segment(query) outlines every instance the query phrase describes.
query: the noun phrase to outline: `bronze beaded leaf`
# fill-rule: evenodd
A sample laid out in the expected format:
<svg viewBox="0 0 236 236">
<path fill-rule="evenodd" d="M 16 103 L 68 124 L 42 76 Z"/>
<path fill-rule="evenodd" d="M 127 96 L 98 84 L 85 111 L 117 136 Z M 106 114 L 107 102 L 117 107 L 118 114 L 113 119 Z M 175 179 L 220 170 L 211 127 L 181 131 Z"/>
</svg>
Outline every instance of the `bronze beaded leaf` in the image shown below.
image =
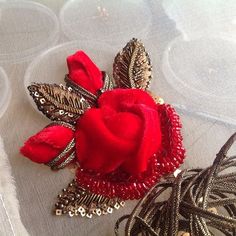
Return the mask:
<svg viewBox="0 0 236 236">
<path fill-rule="evenodd" d="M 140 41 L 136 39 L 132 39 L 132 40 L 128 42 L 121 52 L 119 52 L 115 58 L 113 65 L 113 76 L 116 83 L 117 87 L 124 88 L 136 88 L 144 90 L 148 88 L 150 81 L 152 77 L 152 68 L 149 56 L 145 49 L 144 45 Z"/>
<path fill-rule="evenodd" d="M 73 124 L 84 112 L 84 111 L 90 107 L 88 102 L 80 95 L 76 93 L 70 88 L 61 85 L 51 84 L 47 84 L 35 83 L 28 87 L 30 94 L 33 98 L 39 110 L 49 118 L 53 121 L 62 121 Z"/>
<path fill-rule="evenodd" d="M 105 72 L 103 72 L 103 86 L 100 90 L 100 92 L 103 92 L 114 89 L 114 82 L 112 78 L 108 76 L 109 75 Z"/>
<path fill-rule="evenodd" d="M 65 77 L 66 86 L 71 88 L 78 94 L 79 94 L 85 98 L 88 103 L 92 106 L 95 106 L 97 101 L 97 96 L 90 92 L 84 88 L 77 84 L 69 78 L 69 77 L 68 73 Z"/>
<path fill-rule="evenodd" d="M 96 95 L 87 90 L 74 82 L 70 79 L 68 73 L 65 77 L 66 86 L 68 87 L 71 87 L 74 91 L 84 97 L 88 103 L 92 106 L 96 106 L 98 97 L 101 93 L 106 91 L 108 90 L 112 90 L 114 87 L 114 83 L 112 79 L 112 78 L 109 77 L 107 73 L 103 71 L 103 86 L 98 92 Z"/>
<path fill-rule="evenodd" d="M 119 208 L 124 206 L 125 202 L 117 197 L 109 198 L 99 194 L 96 194 L 82 188 L 78 185 L 76 180 L 73 180 L 68 186 L 68 187 L 63 189 L 61 194 L 58 195 L 56 204 L 55 205 L 55 214 L 59 216 L 66 214 L 71 217 L 78 216 L 90 218 L 94 216 L 98 216 L 110 214 L 115 210 L 118 210 Z"/>
</svg>

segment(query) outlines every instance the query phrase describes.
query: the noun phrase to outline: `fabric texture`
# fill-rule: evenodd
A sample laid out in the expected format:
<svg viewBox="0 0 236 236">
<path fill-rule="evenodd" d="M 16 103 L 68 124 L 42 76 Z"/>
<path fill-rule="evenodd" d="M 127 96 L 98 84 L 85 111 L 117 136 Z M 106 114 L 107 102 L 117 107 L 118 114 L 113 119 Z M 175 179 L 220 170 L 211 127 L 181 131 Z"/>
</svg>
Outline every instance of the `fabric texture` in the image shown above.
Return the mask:
<svg viewBox="0 0 236 236">
<path fill-rule="evenodd" d="M 102 78 L 102 73 L 99 69 L 86 54 L 82 51 L 79 51 L 74 54 L 70 56 L 67 58 L 67 62 L 69 73 L 69 78 L 77 84 L 84 88 L 90 92 L 96 94 L 97 90 L 101 88 L 103 83 Z"/>
<path fill-rule="evenodd" d="M 146 170 L 149 158 L 157 151 L 161 143 L 161 135 L 159 119 L 156 105 L 152 98 L 144 91 L 137 89 L 117 89 L 103 93 L 98 101 L 98 108 L 94 108 L 87 110 L 83 116 L 78 120 L 76 132 L 77 158 L 82 168 L 90 169 L 98 171 L 102 173 L 108 173 L 113 171 L 120 167 L 130 174 L 137 174 Z"/>
<path fill-rule="evenodd" d="M 73 138 L 74 134 L 74 132 L 69 128 L 63 126 L 57 125 L 53 126 L 50 126 L 45 128 L 33 136 L 28 139 L 23 146 L 20 151 L 23 155 L 35 162 L 40 163 L 46 163 L 53 159 L 61 153 L 66 147 Z"/>
</svg>

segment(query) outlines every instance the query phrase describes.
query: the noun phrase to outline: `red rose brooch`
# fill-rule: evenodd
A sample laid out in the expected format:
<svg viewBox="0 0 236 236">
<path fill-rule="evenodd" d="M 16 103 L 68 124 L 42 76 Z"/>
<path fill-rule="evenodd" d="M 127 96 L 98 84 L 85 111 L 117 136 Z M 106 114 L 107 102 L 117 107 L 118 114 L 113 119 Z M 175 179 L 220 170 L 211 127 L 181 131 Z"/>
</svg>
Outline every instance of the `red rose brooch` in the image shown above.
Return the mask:
<svg viewBox="0 0 236 236">
<path fill-rule="evenodd" d="M 110 213 L 124 204 L 124 200 L 141 198 L 163 175 L 173 172 L 183 161 L 185 153 L 180 132 L 181 126 L 178 116 L 170 105 L 164 103 L 162 99 L 147 90 L 152 76 L 152 71 L 150 59 L 142 43 L 136 39 L 132 39 L 115 58 L 113 66 L 113 79 L 98 68 L 84 52 L 79 51 L 67 58 L 69 72 L 65 78 L 66 86 L 53 84 L 45 84 L 35 83 L 27 87 L 39 110 L 43 112 L 52 122 L 52 123 L 35 135 L 29 138 L 21 149 L 23 155 L 35 162 L 46 164 L 54 170 L 61 169 L 72 164 L 76 167 L 76 177 L 61 193 L 56 204 L 56 215 L 66 214 L 86 216 L 90 218 L 94 215 L 98 215 Z"/>
</svg>

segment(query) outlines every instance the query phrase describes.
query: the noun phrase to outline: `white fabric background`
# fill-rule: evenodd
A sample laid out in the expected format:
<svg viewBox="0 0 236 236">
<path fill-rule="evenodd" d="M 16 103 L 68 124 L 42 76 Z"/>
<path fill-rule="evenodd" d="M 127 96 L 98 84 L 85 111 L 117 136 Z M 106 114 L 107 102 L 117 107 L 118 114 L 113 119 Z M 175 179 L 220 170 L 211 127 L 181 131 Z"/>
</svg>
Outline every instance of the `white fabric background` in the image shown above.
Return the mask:
<svg viewBox="0 0 236 236">
<path fill-rule="evenodd" d="M 11 169 L 8 158 L 5 152 L 4 146 L 1 136 L 0 139 L 0 226 L 1 224 L 0 231 L 0 235 L 4 236 L 6 235 L 10 236 L 21 235 L 25 235 L 27 236 L 28 234 L 20 219 L 19 208 L 19 203 L 17 199 L 16 193 L 15 182 L 12 176 L 11 175 Z"/>
<path fill-rule="evenodd" d="M 26 138 L 43 128 L 49 121 L 34 110 L 30 104 L 25 92 L 23 79 L 28 63 L 22 63 L 14 65 L 3 65 L 6 71 L 12 86 L 13 93 L 9 108 L 0 121 L 0 132 L 3 138 L 16 183 L 16 188 L 20 206 L 20 213 L 22 221 L 30 235 L 41 236 L 66 235 L 70 236 L 77 235 L 101 235 L 108 236 L 113 235 L 114 224 L 119 217 L 130 212 L 136 202 L 127 202 L 126 207 L 108 216 L 101 217 L 90 220 L 81 218 L 56 217 L 51 214 L 51 210 L 58 192 L 74 177 L 68 170 L 64 170 L 57 173 L 52 172 L 45 166 L 37 165 L 22 157 L 19 153 L 19 149 Z M 203 18 L 187 18 L 187 15 L 182 15 L 181 6 L 191 6 L 190 2 L 197 2 L 195 1 L 160 1 L 149 0 L 145 1 L 150 5 L 152 23 L 150 28 L 143 41 L 151 55 L 154 69 L 154 78 L 152 84 L 152 89 L 158 94 L 164 98 L 166 102 L 171 102 L 180 103 L 188 98 L 179 94 L 167 83 L 162 71 L 162 66 L 163 52 L 166 50 L 167 44 L 182 33 L 176 27 L 176 22 L 168 16 L 167 5 L 173 2 L 178 5 L 177 18 L 182 16 L 181 21 L 189 24 L 185 27 L 192 27 L 199 19 L 200 25 L 198 29 L 204 28 Z M 235 127 L 224 123 L 194 115 L 190 115 L 180 112 L 183 125 L 183 134 L 185 147 L 187 151 L 187 158 L 182 168 L 187 167 L 205 167 L 211 164 L 215 156 L 219 149 L 229 136 L 235 131 Z M 64 0 L 56 1 L 37 1 L 43 3 L 58 13 L 63 4 Z M 50 70 L 40 71 L 44 79 L 48 77 L 50 71 L 58 71 L 56 62 L 52 61 L 47 65 Z M 112 46 L 113 53 L 124 46 L 123 43 L 130 39 L 123 35 L 121 44 Z M 224 14 L 216 7 L 215 14 L 223 19 L 232 8 L 224 9 Z M 199 5 L 193 5 L 192 11 L 189 15 L 195 14 L 194 10 L 200 12 L 204 9 Z M 215 26 L 216 34 L 219 30 L 217 24 L 220 22 L 212 20 L 210 24 Z M 93 24 L 88 30 L 96 32 L 98 29 Z M 59 42 L 69 41 L 62 34 Z M 132 28 L 132 23 L 136 19 L 131 19 L 128 23 Z M 216 4 L 221 4 L 226 1 L 216 1 Z M 91 44 L 91 41 L 86 43 L 88 48 Z M 96 42 L 96 38 L 90 40 Z M 60 81 L 64 75 L 60 75 Z M 209 14 L 205 10 L 204 14 Z M 64 70 L 66 65 L 62 65 Z M 57 77 L 55 74 L 51 77 Z M 107 63 L 111 64 L 111 60 Z M 217 112 L 221 113 L 221 109 Z"/>
</svg>

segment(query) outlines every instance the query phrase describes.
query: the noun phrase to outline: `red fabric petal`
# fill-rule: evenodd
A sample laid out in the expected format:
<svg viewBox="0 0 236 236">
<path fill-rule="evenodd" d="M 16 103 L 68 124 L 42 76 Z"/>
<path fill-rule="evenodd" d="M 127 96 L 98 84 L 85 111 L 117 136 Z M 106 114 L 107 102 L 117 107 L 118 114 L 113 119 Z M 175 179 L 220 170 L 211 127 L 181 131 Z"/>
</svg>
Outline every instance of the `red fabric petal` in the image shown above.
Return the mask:
<svg viewBox="0 0 236 236">
<path fill-rule="evenodd" d="M 111 198 L 118 197 L 125 200 L 130 199 L 138 199 L 144 196 L 151 187 L 155 185 L 162 175 L 171 173 L 182 164 L 185 156 L 185 150 L 183 146 L 181 132 L 180 133 L 181 125 L 180 120 L 174 109 L 168 104 L 157 105 L 157 109 L 161 126 L 162 138 L 161 146 L 157 152 L 148 162 L 148 167 L 146 171 L 141 173 L 138 175 L 131 175 L 119 168 L 114 172 L 106 174 L 102 174 L 94 171 L 78 168 L 76 176 L 77 181 L 80 186 L 88 189 L 94 193 L 103 195 Z"/>
<path fill-rule="evenodd" d="M 155 110 L 148 107 L 135 105 L 131 111 L 137 114 L 142 118 L 142 128 L 138 135 L 139 136 L 139 140 L 137 142 L 138 146 L 137 147 L 138 152 L 134 154 L 133 158 L 129 158 L 123 163 L 123 167 L 128 173 L 133 174 L 137 174 L 141 172 L 143 172 L 147 170 L 148 161 L 153 154 L 157 152 L 160 147 L 162 137 L 161 136 L 160 123 L 157 111 L 155 108 Z"/>
<path fill-rule="evenodd" d="M 113 129 L 109 129 L 109 124 L 107 128 L 106 122 L 103 118 L 103 112 L 99 109 L 91 109 L 78 121 L 78 131 L 76 132 L 76 136 L 77 152 L 79 161 L 81 166 L 87 169 L 91 169 L 99 171 L 106 173 L 114 170 L 120 166 L 122 162 L 127 159 L 131 155 L 137 144 L 132 140 L 120 137 L 119 124 L 114 125 L 114 122 L 116 122 L 116 116 L 113 116 L 107 123 L 113 123 Z M 126 122 L 130 119 L 134 121 L 136 125 L 140 121 L 131 116 L 133 114 L 124 114 L 121 119 Z M 126 135 L 129 136 L 132 131 L 131 129 L 126 129 Z M 118 136 L 116 131 L 118 126 Z"/>
<path fill-rule="evenodd" d="M 145 105 L 153 109 L 156 109 L 156 105 L 152 97 L 146 92 L 142 90 L 138 89 L 117 89 L 109 91 L 108 91 L 102 94 L 99 99 L 98 101 L 98 105 L 99 107 L 108 106 L 114 109 L 115 110 L 119 110 L 123 111 L 125 109 L 129 109 L 129 104 L 134 105 L 136 104 L 141 105 Z"/>
<path fill-rule="evenodd" d="M 48 162 L 60 154 L 65 148 L 72 139 L 74 135 L 72 130 L 69 128 L 62 126 L 57 125 L 53 126 L 47 127 L 28 139 L 23 146 L 20 151 L 24 156 L 30 159 L 35 162 L 40 163 L 46 163 Z"/>
<path fill-rule="evenodd" d="M 105 93 L 101 95 L 98 102 L 99 108 L 93 108 L 88 110 L 78 121 L 76 134 L 77 156 L 80 164 L 83 168 L 95 170 L 105 174 L 113 171 L 120 167 L 132 174 L 137 174 L 146 170 L 148 160 L 159 148 L 161 141 L 161 134 L 159 121 L 155 103 L 151 97 L 144 91 L 136 89 L 116 89 Z"/>
<path fill-rule="evenodd" d="M 74 82 L 89 91 L 94 94 L 101 88 L 102 88 L 103 82 L 102 77 L 102 73 L 100 70 L 86 54 L 82 51 L 79 51 L 74 54 L 68 57 L 67 59 L 67 63 L 69 71 L 69 78 Z"/>
</svg>

